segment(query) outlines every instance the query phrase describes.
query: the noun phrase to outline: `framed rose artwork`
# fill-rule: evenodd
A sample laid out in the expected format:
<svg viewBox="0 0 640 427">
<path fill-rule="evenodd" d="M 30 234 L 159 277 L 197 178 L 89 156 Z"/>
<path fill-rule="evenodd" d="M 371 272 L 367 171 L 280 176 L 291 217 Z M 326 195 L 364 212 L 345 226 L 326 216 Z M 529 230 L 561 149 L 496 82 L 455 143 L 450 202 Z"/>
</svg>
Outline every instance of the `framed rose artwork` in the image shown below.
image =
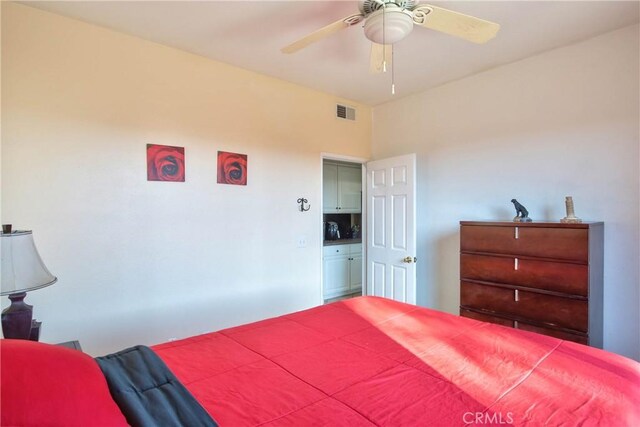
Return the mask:
<svg viewBox="0 0 640 427">
<path fill-rule="evenodd" d="M 220 184 L 247 185 L 247 155 L 227 152 L 218 151 L 218 157 L 217 182 Z"/>
<path fill-rule="evenodd" d="M 179 147 L 151 144 L 147 144 L 147 177 L 148 181 L 162 181 L 185 182 L 185 168 L 184 147 Z"/>
</svg>

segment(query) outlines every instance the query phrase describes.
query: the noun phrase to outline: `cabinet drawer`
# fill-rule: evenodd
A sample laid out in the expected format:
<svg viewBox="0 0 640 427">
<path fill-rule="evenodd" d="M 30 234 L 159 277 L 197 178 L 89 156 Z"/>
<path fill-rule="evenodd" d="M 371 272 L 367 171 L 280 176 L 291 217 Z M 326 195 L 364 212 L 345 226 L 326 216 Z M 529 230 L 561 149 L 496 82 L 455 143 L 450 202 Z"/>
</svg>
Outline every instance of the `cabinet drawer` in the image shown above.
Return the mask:
<svg viewBox="0 0 640 427">
<path fill-rule="evenodd" d="M 524 319 L 530 319 L 538 322 L 583 332 L 587 332 L 588 320 L 588 306 L 587 301 L 541 294 L 535 292 L 521 291 L 493 286 L 483 285 L 461 281 L 461 306 L 514 316 Z"/>
<path fill-rule="evenodd" d="M 357 243 L 355 244 L 343 244 L 324 246 L 323 249 L 323 257 L 329 256 L 348 255 L 362 255 L 362 243 Z"/>
<path fill-rule="evenodd" d="M 353 255 L 363 254 L 362 253 L 362 244 L 360 243 L 355 243 L 357 244 L 353 244 L 349 245 L 349 253 Z"/>
<path fill-rule="evenodd" d="M 468 279 L 486 281 L 540 289 L 588 297 L 588 265 L 537 260 L 529 258 L 523 259 L 512 257 L 489 256 L 463 253 L 460 257 L 460 271 L 461 279 Z"/>
<path fill-rule="evenodd" d="M 580 228 L 553 228 L 522 226 L 482 226 L 462 225 L 461 230 L 461 252 L 481 252 L 539 257 L 576 261 L 588 263 L 588 229 Z"/>
<path fill-rule="evenodd" d="M 349 254 L 350 245 L 332 245 L 328 246 L 324 246 L 323 249 L 323 257 L 341 255 L 345 255 Z"/>
</svg>

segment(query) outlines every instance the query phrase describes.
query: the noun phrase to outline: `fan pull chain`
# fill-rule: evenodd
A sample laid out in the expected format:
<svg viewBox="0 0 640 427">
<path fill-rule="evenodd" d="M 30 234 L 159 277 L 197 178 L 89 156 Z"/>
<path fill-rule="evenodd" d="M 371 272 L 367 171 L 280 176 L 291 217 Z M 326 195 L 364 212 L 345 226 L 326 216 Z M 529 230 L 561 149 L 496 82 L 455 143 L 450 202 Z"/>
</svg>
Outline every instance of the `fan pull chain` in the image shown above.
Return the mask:
<svg viewBox="0 0 640 427">
<path fill-rule="evenodd" d="M 391 74 L 391 94 L 394 95 L 395 95 L 395 83 L 394 64 L 393 53 L 392 51 L 392 55 Z"/>
<path fill-rule="evenodd" d="M 395 49 L 392 49 L 391 56 L 391 94 L 395 96 L 395 72 L 394 74 L 395 67 L 395 63 L 394 54 Z"/>
<path fill-rule="evenodd" d="M 383 57 L 382 68 L 384 73 L 388 72 L 387 71 L 386 50 L 386 7 L 387 3 L 386 1 L 382 3 L 383 13 L 382 12 L 383 25 Z M 391 91 L 392 95 L 395 95 L 395 88 L 394 59 L 394 53 L 392 49 L 391 56 Z"/>
<path fill-rule="evenodd" d="M 386 34 L 386 24 L 385 20 L 386 12 L 386 3 L 382 3 L 383 11 L 382 15 L 383 23 L 383 28 L 382 26 L 383 34 L 383 60 L 382 64 L 383 72 L 385 73 L 387 72 L 386 53 L 386 42 L 385 38 Z"/>
</svg>

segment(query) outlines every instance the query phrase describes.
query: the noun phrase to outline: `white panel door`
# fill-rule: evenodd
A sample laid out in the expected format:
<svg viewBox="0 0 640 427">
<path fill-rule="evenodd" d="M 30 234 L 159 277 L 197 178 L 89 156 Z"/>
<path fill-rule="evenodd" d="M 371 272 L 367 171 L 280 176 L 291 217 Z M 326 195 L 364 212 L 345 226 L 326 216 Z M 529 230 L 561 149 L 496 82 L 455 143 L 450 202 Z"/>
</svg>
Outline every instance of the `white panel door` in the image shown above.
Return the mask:
<svg viewBox="0 0 640 427">
<path fill-rule="evenodd" d="M 415 216 L 415 180 L 416 158 L 415 154 L 368 162 L 367 167 L 367 283 L 366 294 L 384 297 L 404 302 L 416 304 L 416 272 L 415 267 L 416 239 Z"/>
</svg>

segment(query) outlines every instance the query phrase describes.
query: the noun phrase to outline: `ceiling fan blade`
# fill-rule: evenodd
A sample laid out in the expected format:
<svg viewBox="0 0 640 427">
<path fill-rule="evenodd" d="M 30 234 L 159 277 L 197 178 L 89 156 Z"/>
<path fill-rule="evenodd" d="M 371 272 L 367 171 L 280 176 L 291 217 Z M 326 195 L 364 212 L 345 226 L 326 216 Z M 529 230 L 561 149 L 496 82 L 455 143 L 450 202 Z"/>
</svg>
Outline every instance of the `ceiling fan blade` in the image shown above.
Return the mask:
<svg viewBox="0 0 640 427">
<path fill-rule="evenodd" d="M 354 14 L 356 15 L 351 15 L 324 27 L 281 49 L 282 52 L 288 54 L 293 53 L 340 30 L 358 23 L 365 17 L 361 14 Z"/>
<path fill-rule="evenodd" d="M 384 69 L 390 69 L 392 59 L 393 45 L 389 44 L 385 45 L 375 43 L 371 42 L 370 69 L 370 73 L 380 73 L 387 70 Z"/>
<path fill-rule="evenodd" d="M 484 43 L 495 37 L 500 28 L 499 24 L 474 17 L 450 10 L 430 5 L 422 5 L 413 10 L 415 24 L 461 38 L 476 43 Z"/>
</svg>

